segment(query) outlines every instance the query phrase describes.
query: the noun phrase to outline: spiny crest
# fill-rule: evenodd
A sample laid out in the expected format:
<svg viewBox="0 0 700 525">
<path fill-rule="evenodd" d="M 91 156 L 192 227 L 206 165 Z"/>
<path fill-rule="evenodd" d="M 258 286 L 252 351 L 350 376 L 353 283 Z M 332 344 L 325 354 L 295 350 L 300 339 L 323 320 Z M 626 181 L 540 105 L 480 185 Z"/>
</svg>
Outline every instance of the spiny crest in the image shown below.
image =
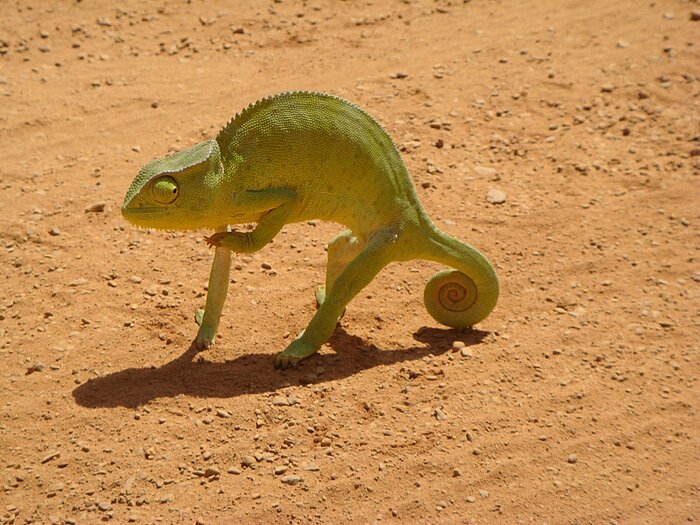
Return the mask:
<svg viewBox="0 0 700 525">
<path fill-rule="evenodd" d="M 282 98 L 299 96 L 303 97 L 307 96 L 331 99 L 344 103 L 362 113 L 376 123 L 373 118 L 357 105 L 341 97 L 329 93 L 299 90 L 289 91 L 263 97 L 252 103 L 233 117 L 228 122 L 217 135 L 216 138 L 223 155 L 226 155 L 229 146 L 236 131 L 241 124 L 264 106 Z M 385 131 L 383 127 L 377 123 L 380 128 Z"/>
</svg>

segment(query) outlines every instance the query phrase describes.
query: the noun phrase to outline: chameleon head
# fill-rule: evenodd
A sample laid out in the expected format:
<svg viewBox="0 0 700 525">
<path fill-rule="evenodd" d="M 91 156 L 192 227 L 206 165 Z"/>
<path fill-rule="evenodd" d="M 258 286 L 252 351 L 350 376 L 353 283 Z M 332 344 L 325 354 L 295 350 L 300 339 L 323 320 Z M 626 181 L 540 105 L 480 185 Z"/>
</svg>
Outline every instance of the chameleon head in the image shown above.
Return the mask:
<svg viewBox="0 0 700 525">
<path fill-rule="evenodd" d="M 214 140 L 208 140 L 167 157 L 155 160 L 145 165 L 133 181 L 126 195 L 121 210 L 123 217 L 133 224 L 141 227 L 174 230 L 186 230 L 212 226 L 206 221 L 216 197 L 216 190 L 223 177 L 223 170 L 218 143 Z"/>
</svg>

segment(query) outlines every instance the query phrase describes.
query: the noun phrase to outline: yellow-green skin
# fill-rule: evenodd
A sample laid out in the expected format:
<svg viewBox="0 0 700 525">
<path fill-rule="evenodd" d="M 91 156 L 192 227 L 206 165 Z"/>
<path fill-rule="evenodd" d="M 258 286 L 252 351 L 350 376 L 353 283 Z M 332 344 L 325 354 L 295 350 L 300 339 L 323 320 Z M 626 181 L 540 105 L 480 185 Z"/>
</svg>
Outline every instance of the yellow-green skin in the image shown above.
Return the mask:
<svg viewBox="0 0 700 525">
<path fill-rule="evenodd" d="M 386 131 L 362 109 L 343 99 L 325 93 L 289 92 L 261 99 L 235 116 L 215 138 L 144 166 L 128 190 L 122 209 L 123 216 L 136 226 L 171 230 L 213 228 L 218 232 L 206 239 L 210 246 L 216 246 L 205 309 L 196 314 L 200 327 L 195 341 L 198 348 L 208 348 L 215 336 L 228 287 L 231 252 L 246 253 L 257 251 L 273 239 L 285 224 L 315 219 L 330 220 L 349 228 L 329 242 L 326 282 L 316 293 L 318 310 L 304 331 L 277 357 L 276 366 L 285 368 L 313 354 L 329 339 L 347 304 L 390 262 L 425 258 L 455 268 L 439 272 L 427 284 L 424 296 L 426 309 L 437 321 L 452 327 L 470 327 L 487 317 L 497 303 L 499 283 L 493 267 L 479 251 L 439 230 L 423 210 L 399 153 Z M 257 222 L 253 232 L 229 231 L 229 224 Z"/>
</svg>

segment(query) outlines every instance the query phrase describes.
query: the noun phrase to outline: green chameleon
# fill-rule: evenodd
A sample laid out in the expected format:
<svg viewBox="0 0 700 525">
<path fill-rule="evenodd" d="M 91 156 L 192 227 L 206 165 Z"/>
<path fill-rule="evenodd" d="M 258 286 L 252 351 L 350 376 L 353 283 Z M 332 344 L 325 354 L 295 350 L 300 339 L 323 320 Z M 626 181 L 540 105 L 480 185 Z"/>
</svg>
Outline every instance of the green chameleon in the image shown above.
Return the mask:
<svg viewBox="0 0 700 525">
<path fill-rule="evenodd" d="M 140 227 L 173 230 L 214 228 L 216 232 L 205 241 L 216 248 L 204 310 L 197 310 L 195 317 L 200 326 L 195 342 L 197 349 L 206 349 L 213 343 L 228 288 L 231 252 L 250 253 L 260 250 L 278 234 L 285 224 L 315 219 L 334 221 L 349 228 L 329 241 L 325 284 L 316 291 L 317 311 L 306 328 L 276 358 L 276 367 L 286 368 L 315 353 L 330 338 L 347 305 L 389 262 L 423 259 L 439 262 L 456 269 L 437 272 L 428 282 L 423 296 L 426 309 L 439 323 L 456 328 L 470 327 L 487 317 L 496 304 L 500 285 L 491 263 L 477 250 L 443 232 L 433 224 L 420 203 L 397 148 L 385 130 L 360 107 L 333 95 L 310 92 L 289 92 L 263 98 L 236 115 L 214 138 L 145 165 L 131 184 L 121 210 L 125 219 Z M 258 223 L 252 232 L 229 231 L 229 224 Z"/>
</svg>

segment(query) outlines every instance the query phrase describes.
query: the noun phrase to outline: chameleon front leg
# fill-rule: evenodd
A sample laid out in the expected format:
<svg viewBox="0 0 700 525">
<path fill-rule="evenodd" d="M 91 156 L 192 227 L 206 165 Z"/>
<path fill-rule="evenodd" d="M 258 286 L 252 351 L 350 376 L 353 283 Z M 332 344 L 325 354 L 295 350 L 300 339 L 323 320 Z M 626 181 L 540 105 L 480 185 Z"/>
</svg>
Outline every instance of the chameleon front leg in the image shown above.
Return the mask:
<svg viewBox="0 0 700 525">
<path fill-rule="evenodd" d="M 228 290 L 231 261 L 231 249 L 224 247 L 216 247 L 214 259 L 210 272 L 206 302 L 204 310 L 200 309 L 195 312 L 195 320 L 200 326 L 195 342 L 197 349 L 202 350 L 210 347 L 217 332 L 221 314 Z M 216 232 L 226 232 L 228 228 L 224 226 L 216 229 Z"/>
<path fill-rule="evenodd" d="M 342 313 L 350 300 L 372 281 L 375 276 L 390 262 L 394 259 L 394 249 L 397 236 L 394 227 L 387 227 L 375 233 L 370 239 L 366 247 L 345 268 L 332 285 L 316 313 L 305 330 L 282 352 L 276 357 L 276 366 L 280 368 L 287 368 L 295 365 L 300 361 L 316 352 L 331 336 Z"/>
<path fill-rule="evenodd" d="M 210 246 L 225 247 L 236 253 L 251 253 L 259 250 L 272 240 L 287 222 L 289 217 L 297 203 L 295 191 L 285 188 L 274 188 L 266 190 L 247 191 L 236 204 L 240 208 L 251 210 L 263 214 L 253 232 L 219 232 L 205 239 Z"/>
</svg>

